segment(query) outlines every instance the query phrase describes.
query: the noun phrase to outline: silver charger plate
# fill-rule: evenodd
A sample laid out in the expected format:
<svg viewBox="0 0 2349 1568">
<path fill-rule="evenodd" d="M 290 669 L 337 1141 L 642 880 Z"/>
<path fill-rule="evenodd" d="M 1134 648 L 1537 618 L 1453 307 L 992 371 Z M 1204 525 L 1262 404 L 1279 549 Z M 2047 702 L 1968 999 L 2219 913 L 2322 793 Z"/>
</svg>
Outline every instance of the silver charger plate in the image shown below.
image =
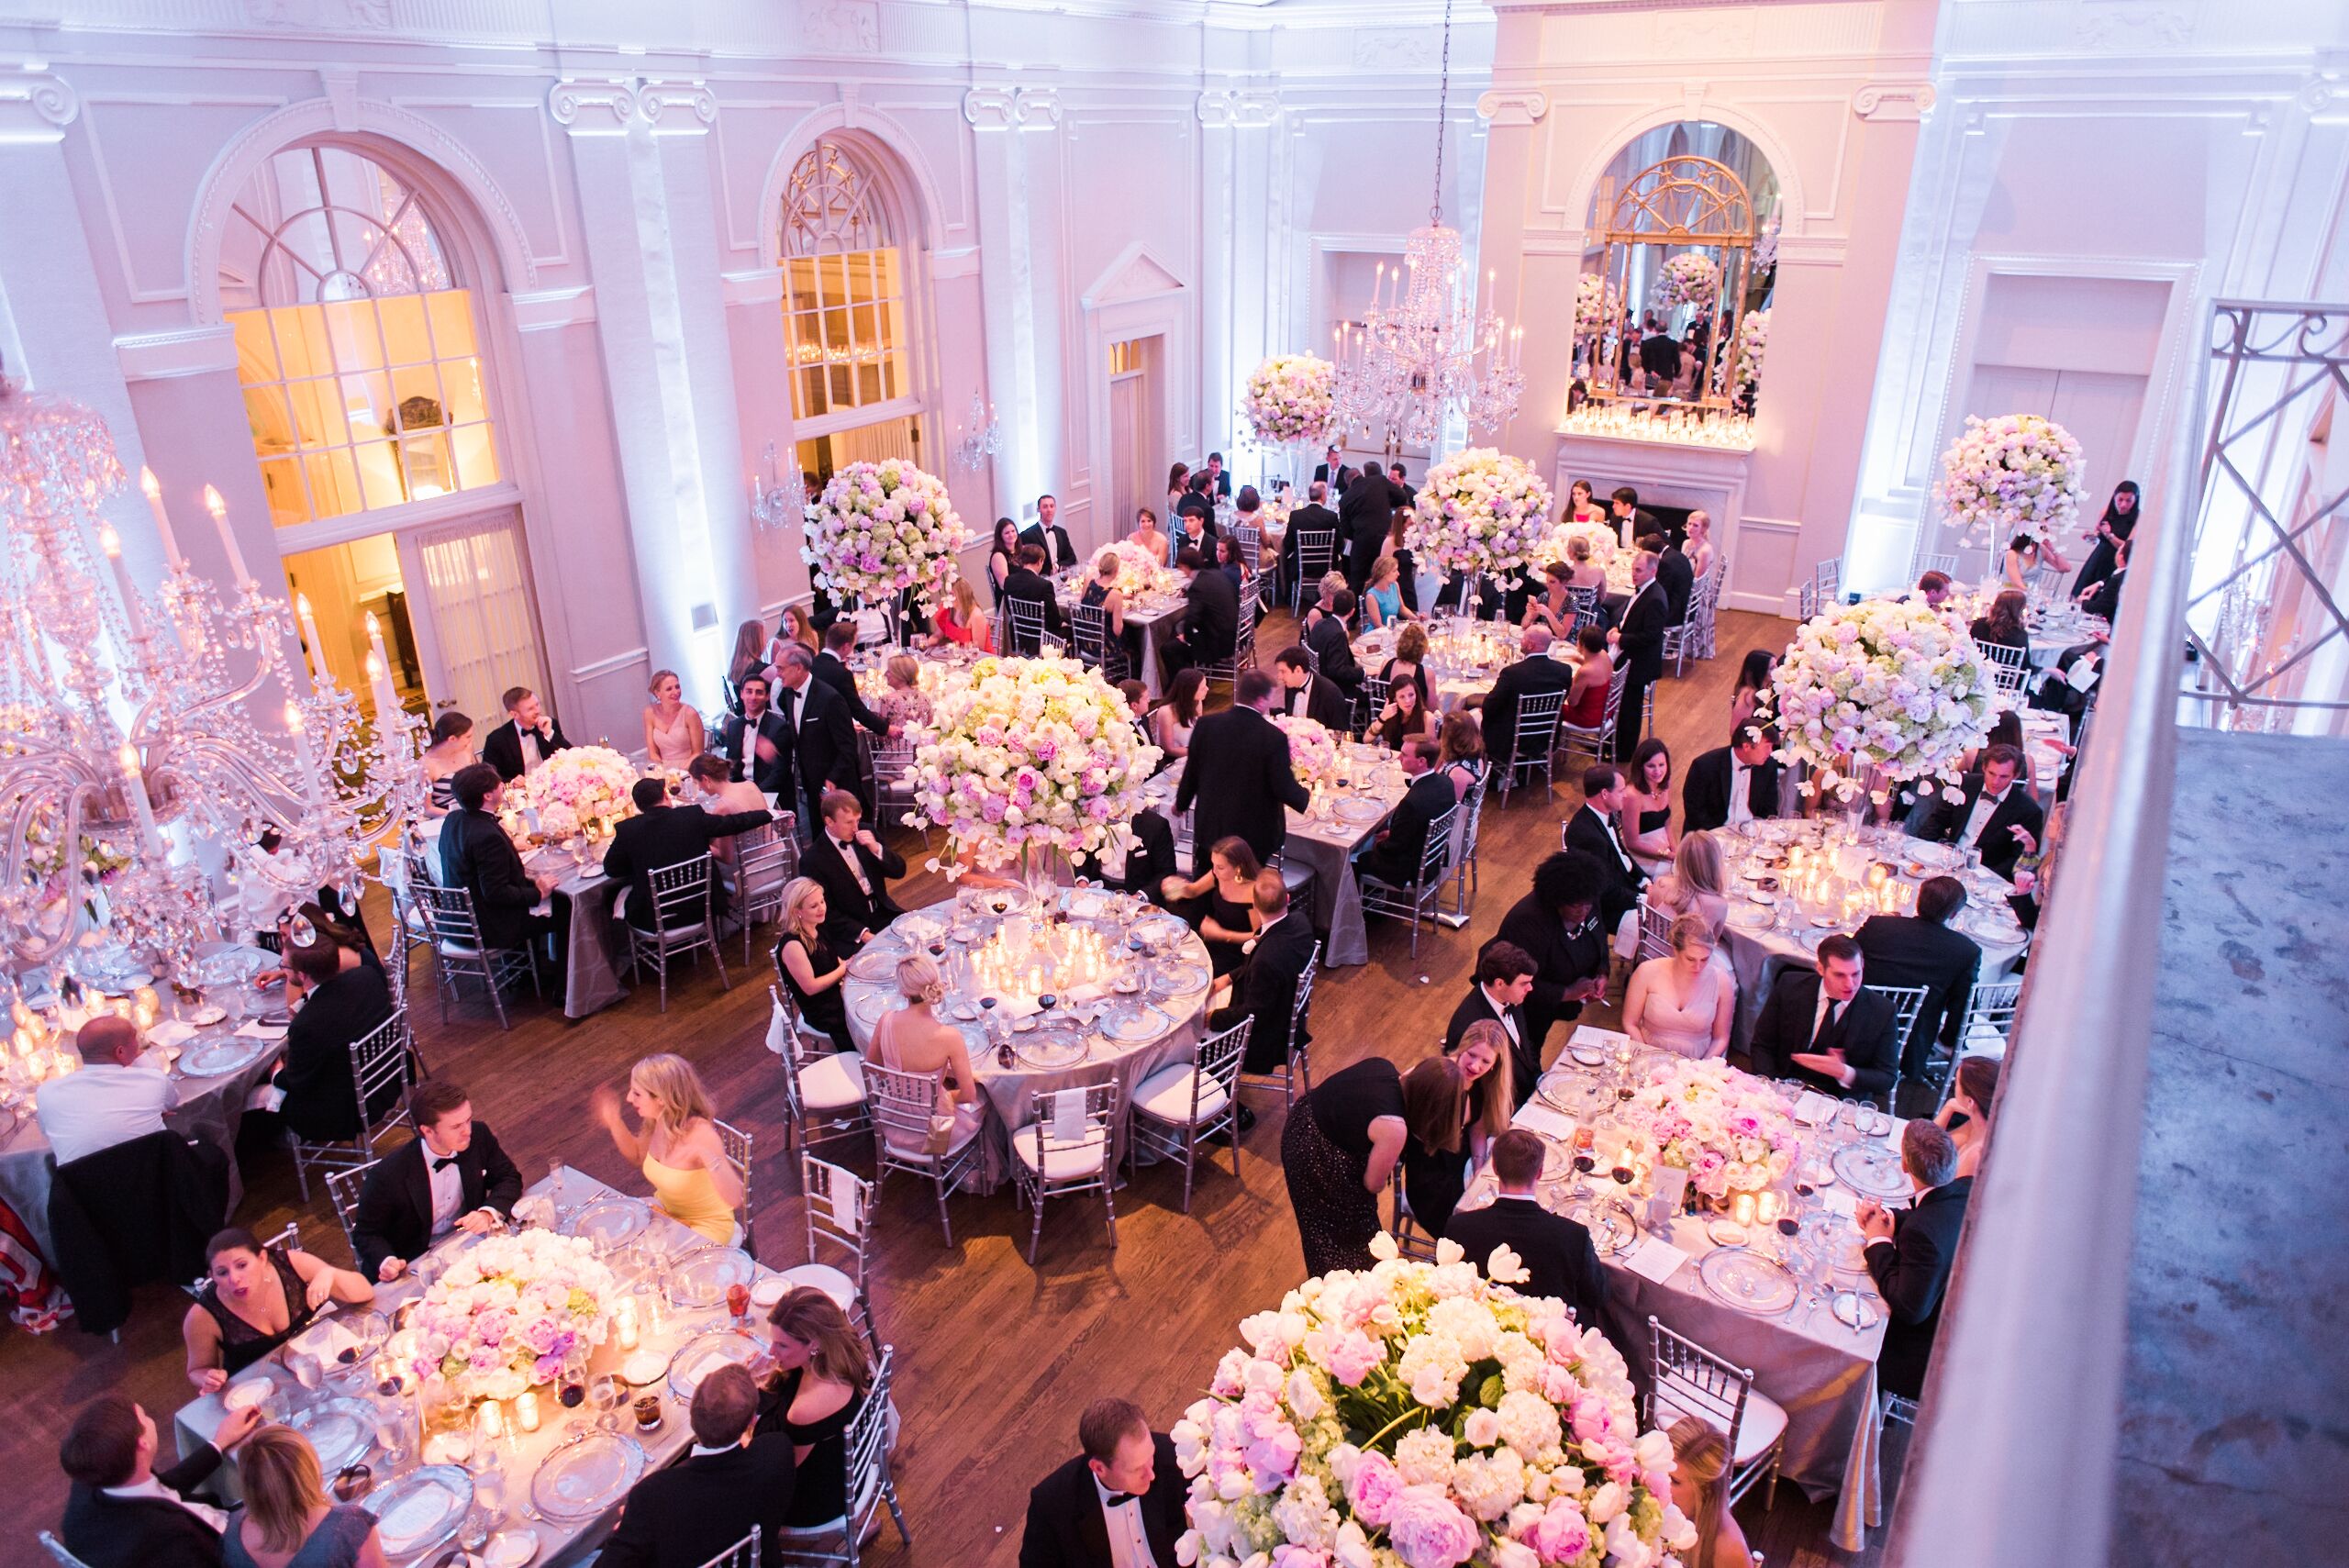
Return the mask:
<svg viewBox="0 0 2349 1568">
<path fill-rule="evenodd" d="M 292 1414 L 284 1424 L 308 1439 L 322 1471 L 328 1476 L 363 1457 L 373 1446 L 375 1425 L 374 1412 L 369 1405 L 357 1399 L 343 1397 L 325 1400 Z"/>
<path fill-rule="evenodd" d="M 1150 992 L 1153 996 L 1164 998 L 1195 994 L 1206 989 L 1211 982 L 1211 971 L 1208 965 L 1179 963 L 1160 965 Z"/>
<path fill-rule="evenodd" d="M 1071 1066 L 1084 1060 L 1089 1052 L 1084 1040 L 1056 1030 L 1021 1036 L 1013 1042 L 1014 1054 L 1025 1064 L 1037 1070 L 1049 1071 Z"/>
<path fill-rule="evenodd" d="M 1577 1118 L 1587 1116 L 1612 1099 L 1610 1092 L 1591 1079 L 1576 1075 L 1553 1073 L 1542 1081 L 1536 1088 L 1537 1096 L 1549 1106 Z"/>
<path fill-rule="evenodd" d="M 1800 1287 L 1794 1276 L 1776 1262 L 1742 1247 L 1720 1247 L 1706 1254 L 1699 1263 L 1698 1277 L 1711 1294 L 1730 1305 L 1758 1315 L 1768 1315 L 1786 1310 L 1799 1297 Z"/>
<path fill-rule="evenodd" d="M 1355 825 L 1365 824 L 1386 815 L 1387 808 L 1381 801 L 1358 797 L 1342 798 L 1336 806 L 1335 814 L 1340 820 Z"/>
<path fill-rule="evenodd" d="M 685 1343 L 672 1358 L 667 1373 L 669 1389 L 680 1402 L 689 1406 L 703 1378 L 723 1364 L 749 1365 L 760 1359 L 762 1348 L 758 1340 L 749 1334 L 727 1328 L 706 1332 Z"/>
<path fill-rule="evenodd" d="M 414 1558 L 440 1544 L 454 1533 L 473 1504 L 474 1490 L 472 1475 L 457 1465 L 429 1465 L 417 1470 L 364 1496 L 360 1504 L 378 1518 L 378 1540 L 387 1558 Z"/>
<path fill-rule="evenodd" d="M 1144 1043 L 1160 1037 L 1173 1026 L 1171 1020 L 1157 1008 L 1146 1006 L 1130 1012 L 1114 1013 L 1103 1020 L 1100 1032 L 1107 1038 L 1120 1043 Z"/>
<path fill-rule="evenodd" d="M 241 945 L 231 945 L 200 957 L 194 966 L 195 978 L 201 985 L 221 985 L 249 981 L 262 971 L 275 966 L 277 958 L 263 950 Z"/>
<path fill-rule="evenodd" d="M 1875 1140 L 1845 1145 L 1834 1152 L 1829 1163 L 1838 1177 L 1853 1190 L 1864 1195 L 1882 1199 L 1908 1196 L 1909 1189 L 1899 1152 Z"/>
<path fill-rule="evenodd" d="M 888 1008 L 888 998 L 878 993 L 872 993 L 854 1000 L 850 1010 L 857 1019 L 868 1025 L 874 1025 Z"/>
<path fill-rule="evenodd" d="M 894 978 L 897 955 L 868 947 L 847 963 L 850 977 L 867 982 L 877 983 Z"/>
<path fill-rule="evenodd" d="M 240 1072 L 282 1045 L 282 1041 L 224 1034 L 191 1040 L 183 1050 L 175 1066 L 184 1077 L 217 1077 Z"/>
<path fill-rule="evenodd" d="M 1584 1224 L 1590 1233 L 1596 1249 L 1603 1255 L 1617 1255 L 1627 1251 L 1639 1243 L 1641 1233 L 1637 1222 L 1626 1207 L 1614 1200 L 1600 1200 L 1569 1212 L 1567 1217 Z"/>
<path fill-rule="evenodd" d="M 668 1296 L 673 1305 L 688 1307 L 707 1307 L 724 1305 L 729 1286 L 739 1284 L 748 1285 L 755 1275 L 755 1263 L 749 1254 L 738 1249 L 708 1245 L 685 1255 L 674 1263 L 669 1273 Z"/>
<path fill-rule="evenodd" d="M 573 1522 L 593 1518 L 624 1497 L 643 1473 L 647 1460 L 643 1448 L 630 1438 L 595 1432 L 558 1449 L 543 1462 L 531 1482 L 530 1503 L 551 1519 Z"/>
<path fill-rule="evenodd" d="M 562 1229 L 562 1234 L 589 1240 L 599 1255 L 613 1251 L 640 1235 L 650 1222 L 650 1208 L 645 1204 L 616 1194 L 607 1194 L 584 1206 Z"/>
</svg>

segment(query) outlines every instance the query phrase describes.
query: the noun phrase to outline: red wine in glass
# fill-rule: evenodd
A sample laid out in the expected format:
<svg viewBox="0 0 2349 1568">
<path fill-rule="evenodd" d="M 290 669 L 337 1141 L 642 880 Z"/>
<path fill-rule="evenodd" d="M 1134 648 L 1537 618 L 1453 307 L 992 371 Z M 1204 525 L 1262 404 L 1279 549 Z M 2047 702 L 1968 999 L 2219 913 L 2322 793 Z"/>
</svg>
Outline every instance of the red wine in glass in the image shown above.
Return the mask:
<svg viewBox="0 0 2349 1568">
<path fill-rule="evenodd" d="M 1572 1158 L 1572 1166 L 1577 1173 L 1587 1174 L 1595 1168 L 1595 1158 L 1591 1153 L 1585 1151 L 1576 1151 Z"/>
<path fill-rule="evenodd" d="M 584 1382 L 573 1376 L 566 1376 L 560 1388 L 559 1395 L 560 1404 L 568 1408 L 575 1408 L 584 1401 L 586 1390 Z"/>
<path fill-rule="evenodd" d="M 1793 1237 L 1798 1234 L 1800 1229 L 1800 1219 L 1793 1215 L 1781 1215 L 1775 1222 L 1777 1229 L 1783 1236 Z"/>
<path fill-rule="evenodd" d="M 1617 1164 L 1610 1169 L 1610 1174 L 1613 1180 L 1620 1185 L 1627 1186 L 1633 1181 L 1635 1173 L 1633 1168 L 1626 1164 Z"/>
</svg>

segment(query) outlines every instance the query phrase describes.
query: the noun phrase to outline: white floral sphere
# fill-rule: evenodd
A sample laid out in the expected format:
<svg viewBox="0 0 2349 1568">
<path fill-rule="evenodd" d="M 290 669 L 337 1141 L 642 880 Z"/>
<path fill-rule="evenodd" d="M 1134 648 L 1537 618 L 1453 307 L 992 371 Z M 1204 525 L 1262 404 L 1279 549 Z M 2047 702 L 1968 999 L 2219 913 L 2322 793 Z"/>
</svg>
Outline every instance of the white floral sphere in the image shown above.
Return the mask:
<svg viewBox="0 0 2349 1568">
<path fill-rule="evenodd" d="M 1692 250 L 1675 253 L 1664 265 L 1655 297 L 1657 306 L 1667 308 L 1686 303 L 1700 312 L 1709 310 L 1719 295 L 1721 280 L 1719 266 L 1707 255 Z"/>
<path fill-rule="evenodd" d="M 417 1335 L 417 1373 L 443 1374 L 461 1396 L 502 1400 L 551 1380 L 570 1358 L 604 1342 L 616 1281 L 586 1240 L 533 1229 L 481 1238 L 425 1291 L 410 1326 Z"/>
<path fill-rule="evenodd" d="M 1803 624 L 1776 672 L 1766 705 L 1780 732 L 1780 749 L 1814 768 L 1819 787 L 1850 791 L 1871 765 L 1896 782 L 1937 777 L 1954 790 L 1961 755 L 1986 741 L 1994 711 L 1995 672 L 1953 614 L 1936 612 L 1920 601 L 1870 600 L 1833 606 Z"/>
<path fill-rule="evenodd" d="M 1733 394 L 1739 401 L 1750 405 L 1756 396 L 1768 339 L 1770 311 L 1767 307 L 1747 314 L 1740 322 L 1737 338 Z"/>
<path fill-rule="evenodd" d="M 1428 469 L 1418 495 L 1416 509 L 1406 528 L 1406 542 L 1417 560 L 1447 573 L 1514 574 L 1534 561 L 1557 557 L 1542 553 L 1553 543 L 1550 516 L 1553 494 L 1532 467 L 1522 460 L 1490 448 L 1470 448 Z"/>
<path fill-rule="evenodd" d="M 892 604 L 899 593 L 911 589 L 925 606 L 944 603 L 959 572 L 956 555 L 968 537 L 943 483 L 913 464 L 890 458 L 880 462 L 853 462 L 836 471 L 807 512 L 803 558 L 812 568 L 815 584 L 835 595 Z"/>
<path fill-rule="evenodd" d="M 1258 439 L 1275 445 L 1296 442 L 1324 443 L 1335 433 L 1336 396 L 1336 368 L 1332 362 L 1310 354 L 1275 355 L 1261 361 L 1248 378 L 1245 392 L 1245 413 Z"/>
<path fill-rule="evenodd" d="M 1578 333 L 1586 334 L 1603 329 L 1614 313 L 1614 303 L 1602 275 L 1585 272 L 1578 279 L 1575 309 L 1575 326 Z"/>
<path fill-rule="evenodd" d="M 2084 471 L 2083 450 L 2078 441 L 2059 425 L 2038 415 L 2022 414 L 1985 419 L 1972 416 L 1942 458 L 1943 478 L 1934 485 L 1933 495 L 1947 511 L 1950 526 L 1964 528 L 1969 540 L 2004 538 L 2021 528 L 2057 531 L 2076 520 Z"/>
</svg>

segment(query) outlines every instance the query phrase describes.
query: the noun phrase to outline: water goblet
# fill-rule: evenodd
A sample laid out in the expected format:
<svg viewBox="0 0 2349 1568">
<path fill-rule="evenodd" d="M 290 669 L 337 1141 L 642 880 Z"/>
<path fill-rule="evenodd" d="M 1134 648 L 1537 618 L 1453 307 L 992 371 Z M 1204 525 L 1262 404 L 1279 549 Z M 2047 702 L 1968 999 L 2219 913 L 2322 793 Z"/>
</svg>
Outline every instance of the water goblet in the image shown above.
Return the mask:
<svg viewBox="0 0 2349 1568">
<path fill-rule="evenodd" d="M 606 1433 L 617 1433 L 619 1429 L 618 1407 L 627 1401 L 629 1395 L 627 1384 L 617 1373 L 607 1373 L 596 1375 L 588 1385 L 588 1401 L 592 1408 L 598 1412 L 594 1424 Z"/>
</svg>

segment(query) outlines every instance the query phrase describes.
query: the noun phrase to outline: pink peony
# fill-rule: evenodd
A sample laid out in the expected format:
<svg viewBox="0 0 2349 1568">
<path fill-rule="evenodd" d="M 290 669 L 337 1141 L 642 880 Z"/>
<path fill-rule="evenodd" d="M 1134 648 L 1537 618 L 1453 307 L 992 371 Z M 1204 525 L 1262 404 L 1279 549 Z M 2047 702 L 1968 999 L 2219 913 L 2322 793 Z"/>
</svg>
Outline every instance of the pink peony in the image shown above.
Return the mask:
<svg viewBox="0 0 2349 1568">
<path fill-rule="evenodd" d="M 1385 1526 L 1392 1517 L 1396 1503 L 1406 1489 L 1397 1470 L 1382 1453 L 1371 1452 L 1362 1455 L 1346 1492 L 1358 1520 L 1374 1528 Z"/>
<path fill-rule="evenodd" d="M 1306 1354 L 1338 1382 L 1347 1386 L 1358 1386 L 1365 1375 L 1385 1360 L 1383 1350 L 1358 1328 L 1336 1333 L 1318 1329 L 1308 1333 L 1305 1341 Z"/>
<path fill-rule="evenodd" d="M 1406 1488 L 1394 1506 L 1389 1527 L 1390 1544 L 1408 1568 L 1455 1568 L 1474 1555 L 1482 1539 L 1475 1524 L 1436 1485 Z"/>
<path fill-rule="evenodd" d="M 1574 1503 L 1563 1498 L 1553 1498 L 1542 1517 L 1525 1532 L 1522 1539 L 1545 1561 L 1562 1562 L 1575 1561 L 1588 1549 L 1591 1535 L 1586 1521 Z"/>
</svg>

